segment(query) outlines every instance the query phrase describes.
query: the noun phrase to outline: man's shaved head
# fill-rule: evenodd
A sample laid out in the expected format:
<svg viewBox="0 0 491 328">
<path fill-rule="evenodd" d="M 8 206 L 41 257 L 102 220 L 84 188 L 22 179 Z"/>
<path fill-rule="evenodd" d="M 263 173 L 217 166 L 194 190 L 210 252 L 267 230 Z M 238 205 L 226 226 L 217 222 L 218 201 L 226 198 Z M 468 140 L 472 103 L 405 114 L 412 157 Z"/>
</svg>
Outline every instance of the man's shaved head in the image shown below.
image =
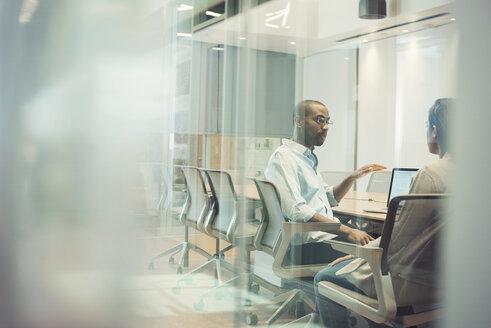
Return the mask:
<svg viewBox="0 0 491 328">
<path fill-rule="evenodd" d="M 298 116 L 300 119 L 304 119 L 311 111 L 313 106 L 318 105 L 323 106 L 321 107 L 326 107 L 324 104 L 318 101 L 314 100 L 304 100 L 302 101 L 301 101 L 296 105 L 294 114 L 294 118 Z"/>
<path fill-rule="evenodd" d="M 321 146 L 324 142 L 326 138 L 330 118 L 329 113 L 325 105 L 319 101 L 311 100 L 303 100 L 296 105 L 294 115 L 294 131 L 293 140 L 309 148 L 313 148 L 315 146 Z"/>
</svg>

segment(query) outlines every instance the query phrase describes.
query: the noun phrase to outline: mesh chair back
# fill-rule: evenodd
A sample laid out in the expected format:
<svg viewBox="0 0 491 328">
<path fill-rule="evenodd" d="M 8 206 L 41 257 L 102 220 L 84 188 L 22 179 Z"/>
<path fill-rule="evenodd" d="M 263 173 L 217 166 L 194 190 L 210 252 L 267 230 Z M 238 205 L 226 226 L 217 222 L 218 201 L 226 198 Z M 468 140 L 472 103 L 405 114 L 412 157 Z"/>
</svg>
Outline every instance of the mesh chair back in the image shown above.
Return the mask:
<svg viewBox="0 0 491 328">
<path fill-rule="evenodd" d="M 171 190 L 172 192 L 171 179 L 168 165 L 162 165 L 160 168 L 160 195 L 157 207 L 159 208 L 160 212 L 165 215 L 170 208 Z"/>
<path fill-rule="evenodd" d="M 382 259 L 382 273 L 385 274 L 389 271 L 388 254 L 390 253 L 393 259 L 398 261 L 399 270 L 405 270 L 401 267 L 405 265 L 411 266 L 410 270 L 419 272 L 419 276 L 430 275 L 434 275 L 439 254 L 439 234 L 444 223 L 445 209 L 445 201 L 450 197 L 446 194 L 411 194 L 394 197 L 391 201 L 385 222 L 381 239 L 380 246 L 383 250 Z M 405 258 L 411 253 L 410 247 L 418 251 L 418 259 Z M 394 258 L 401 249 L 401 254 L 406 254 L 403 259 Z M 394 230 L 395 222 L 397 222 L 397 228 Z"/>
<path fill-rule="evenodd" d="M 263 251 L 274 256 L 281 242 L 283 221 L 284 223 L 285 221 L 281 208 L 281 205 L 279 195 L 275 186 L 272 182 L 260 179 L 254 179 L 263 207 L 263 220 L 260 226 L 258 234 L 257 233 L 255 243 L 256 249 Z"/>
<path fill-rule="evenodd" d="M 230 231 L 234 231 L 237 224 L 237 207 L 238 199 L 230 176 L 226 171 L 210 170 L 203 170 L 207 176 L 211 192 L 215 200 L 216 214 L 211 224 L 211 226 L 222 234 L 226 234 Z"/>
<path fill-rule="evenodd" d="M 386 195 L 389 191 L 391 178 L 391 171 L 380 171 L 376 172 L 373 172 L 370 177 L 366 190 L 368 192 L 386 193 Z"/>
<path fill-rule="evenodd" d="M 189 205 L 184 220 L 193 224 L 194 225 L 201 225 L 210 207 L 210 203 L 203 178 L 198 168 L 192 167 L 182 167 L 181 171 L 183 175 L 186 188 L 188 195 L 188 199 Z"/>
<path fill-rule="evenodd" d="M 329 185 L 330 186 L 334 186 L 342 182 L 351 172 L 343 171 L 322 171 L 320 173 L 325 183 Z"/>
</svg>

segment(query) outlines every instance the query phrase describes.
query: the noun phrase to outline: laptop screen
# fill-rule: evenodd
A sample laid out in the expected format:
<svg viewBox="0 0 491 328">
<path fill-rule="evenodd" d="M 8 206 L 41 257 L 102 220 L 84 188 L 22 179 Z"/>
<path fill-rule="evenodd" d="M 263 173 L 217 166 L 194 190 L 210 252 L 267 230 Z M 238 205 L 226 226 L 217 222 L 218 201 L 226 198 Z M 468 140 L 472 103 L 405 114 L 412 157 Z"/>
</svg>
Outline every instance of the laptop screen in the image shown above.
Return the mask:
<svg viewBox="0 0 491 328">
<path fill-rule="evenodd" d="M 413 168 L 394 168 L 392 172 L 391 182 L 390 186 L 388 199 L 387 203 L 387 207 L 388 207 L 391 199 L 397 196 L 409 193 L 410 187 L 411 182 L 414 175 L 418 170 Z"/>
</svg>

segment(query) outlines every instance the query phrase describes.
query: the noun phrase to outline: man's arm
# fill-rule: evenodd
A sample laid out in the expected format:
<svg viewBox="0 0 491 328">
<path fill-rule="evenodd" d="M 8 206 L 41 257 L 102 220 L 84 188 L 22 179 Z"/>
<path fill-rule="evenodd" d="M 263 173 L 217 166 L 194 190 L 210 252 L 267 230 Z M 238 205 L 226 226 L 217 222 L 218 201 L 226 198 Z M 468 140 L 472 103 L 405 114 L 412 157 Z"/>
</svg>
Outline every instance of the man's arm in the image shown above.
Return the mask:
<svg viewBox="0 0 491 328">
<path fill-rule="evenodd" d="M 342 199 L 353 185 L 355 181 L 365 176 L 370 173 L 382 170 L 388 168 L 384 166 L 377 164 L 370 164 L 362 167 L 355 171 L 351 174 L 339 184 L 333 187 L 333 194 L 335 198 L 338 203 Z"/>
<path fill-rule="evenodd" d="M 345 225 L 341 225 L 340 228 L 336 234 L 345 238 L 351 242 L 360 244 L 364 245 L 373 240 L 375 240 L 371 236 L 364 232 L 356 229 L 351 228 Z M 327 218 L 320 214 L 316 212 L 313 216 L 310 221 L 314 222 L 318 222 L 339 223 Z"/>
</svg>

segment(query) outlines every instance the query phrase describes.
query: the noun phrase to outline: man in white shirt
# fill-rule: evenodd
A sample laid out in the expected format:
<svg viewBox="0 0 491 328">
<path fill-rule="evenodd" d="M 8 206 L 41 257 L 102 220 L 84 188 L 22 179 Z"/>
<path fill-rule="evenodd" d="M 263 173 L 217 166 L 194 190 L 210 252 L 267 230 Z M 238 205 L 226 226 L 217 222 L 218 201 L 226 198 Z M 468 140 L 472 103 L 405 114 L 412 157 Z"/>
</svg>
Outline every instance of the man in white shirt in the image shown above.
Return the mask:
<svg viewBox="0 0 491 328">
<path fill-rule="evenodd" d="M 265 178 L 275 183 L 280 195 L 283 214 L 289 220 L 297 222 L 340 222 L 333 215 L 331 206 L 337 206 L 338 202 L 343 198 L 356 180 L 372 172 L 387 168 L 376 164 L 366 165 L 355 171 L 337 186 L 330 187 L 325 184 L 317 169 L 318 160 L 313 151 L 315 146 L 321 146 L 326 138 L 329 124 L 331 124 L 329 112 L 323 104 L 317 101 L 309 100 L 303 100 L 295 107 L 294 134 L 291 140 L 283 139 L 280 147 L 275 150 L 270 159 L 265 174 Z M 334 238 L 338 236 L 345 240 L 364 245 L 374 239 L 364 232 L 342 224 L 340 229 L 333 234 L 320 232 L 298 234 L 292 241 L 292 264 L 305 264 L 328 261 L 336 258 L 341 254 L 322 241 Z"/>
</svg>

